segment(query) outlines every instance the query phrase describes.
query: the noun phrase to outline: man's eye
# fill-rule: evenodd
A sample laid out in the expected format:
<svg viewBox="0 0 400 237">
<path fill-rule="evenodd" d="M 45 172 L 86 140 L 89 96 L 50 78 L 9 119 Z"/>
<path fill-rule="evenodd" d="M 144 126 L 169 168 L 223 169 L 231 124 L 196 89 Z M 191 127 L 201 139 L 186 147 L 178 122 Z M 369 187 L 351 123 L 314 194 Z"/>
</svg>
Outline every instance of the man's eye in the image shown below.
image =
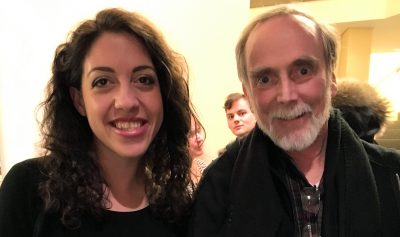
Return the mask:
<svg viewBox="0 0 400 237">
<path fill-rule="evenodd" d="M 261 84 L 267 84 L 270 80 L 269 76 L 261 76 L 263 77 L 259 78 L 258 83 Z"/>
<path fill-rule="evenodd" d="M 302 75 L 306 75 L 310 74 L 311 70 L 310 69 L 306 67 L 303 67 L 299 69 L 299 74 Z"/>
<path fill-rule="evenodd" d="M 302 65 L 304 66 L 299 66 L 299 67 L 294 69 L 292 76 L 292 77 L 294 80 L 301 79 L 307 79 L 314 75 L 314 71 L 312 66 Z"/>
<path fill-rule="evenodd" d="M 109 82 L 109 80 L 105 78 L 99 78 L 95 80 L 94 80 L 92 84 L 93 89 L 95 87 L 105 87 Z"/>
</svg>

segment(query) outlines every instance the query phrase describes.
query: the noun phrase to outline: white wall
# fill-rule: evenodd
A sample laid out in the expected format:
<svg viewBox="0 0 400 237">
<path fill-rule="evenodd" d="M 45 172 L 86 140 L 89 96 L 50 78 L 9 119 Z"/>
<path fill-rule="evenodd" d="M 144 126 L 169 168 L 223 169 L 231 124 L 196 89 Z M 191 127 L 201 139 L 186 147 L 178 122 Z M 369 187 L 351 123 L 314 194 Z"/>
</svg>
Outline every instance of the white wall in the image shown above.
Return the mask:
<svg viewBox="0 0 400 237">
<path fill-rule="evenodd" d="M 101 0 L 93 1 L 71 0 L 67 1 L 61 0 L 14 0 L 8 2 L 0 8 L 0 33 L 1 37 L 0 52 L 0 159 L 2 163 L 3 173 L 9 170 L 13 164 L 38 155 L 38 147 L 39 136 L 36 120 L 35 109 L 37 105 L 43 98 L 44 87 L 50 76 L 51 63 L 56 46 L 65 40 L 68 32 L 80 21 L 88 17 L 92 17 L 99 10 L 105 7 L 121 7 L 140 12 L 146 16 L 159 26 L 172 46 L 186 57 L 190 67 L 191 75 L 190 85 L 193 99 L 207 132 L 206 150 L 211 160 L 215 158 L 217 151 L 230 141 L 233 137 L 227 127 L 224 112 L 222 107 L 225 96 L 234 91 L 240 91 L 241 87 L 237 78 L 234 54 L 234 46 L 242 28 L 246 23 L 248 18 L 249 0 L 143 0 L 139 1 L 125 0 Z"/>
</svg>

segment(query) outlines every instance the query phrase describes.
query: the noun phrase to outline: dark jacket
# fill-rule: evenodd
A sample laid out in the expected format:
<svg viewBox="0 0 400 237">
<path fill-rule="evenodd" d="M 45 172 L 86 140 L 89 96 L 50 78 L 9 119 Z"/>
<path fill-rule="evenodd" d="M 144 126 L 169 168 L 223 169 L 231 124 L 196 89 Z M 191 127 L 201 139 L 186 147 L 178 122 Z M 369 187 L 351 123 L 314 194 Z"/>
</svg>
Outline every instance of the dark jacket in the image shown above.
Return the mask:
<svg viewBox="0 0 400 237">
<path fill-rule="evenodd" d="M 233 145 L 217 160 L 212 163 L 206 171 L 196 194 L 195 205 L 189 230 L 189 237 L 200 237 L 225 236 L 231 237 L 274 236 L 294 236 L 294 224 L 291 206 L 287 191 L 282 177 L 271 168 L 274 163 L 286 156 L 257 126 L 246 139 Z M 331 114 L 328 125 L 329 131 L 323 182 L 324 187 L 323 208 L 322 236 L 326 237 L 335 236 L 355 236 L 359 237 L 394 236 L 400 236 L 400 152 L 362 141 L 351 129 L 335 110 Z"/>
</svg>

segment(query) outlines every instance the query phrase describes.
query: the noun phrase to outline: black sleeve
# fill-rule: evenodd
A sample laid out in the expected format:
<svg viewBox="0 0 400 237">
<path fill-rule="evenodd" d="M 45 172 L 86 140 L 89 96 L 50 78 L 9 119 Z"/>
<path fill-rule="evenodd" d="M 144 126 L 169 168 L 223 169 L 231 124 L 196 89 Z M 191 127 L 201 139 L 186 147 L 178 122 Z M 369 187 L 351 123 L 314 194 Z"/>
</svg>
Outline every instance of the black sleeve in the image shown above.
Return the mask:
<svg viewBox="0 0 400 237">
<path fill-rule="evenodd" d="M 36 217 L 36 211 L 37 207 L 33 204 L 38 201 L 37 190 L 37 181 L 38 173 L 32 164 L 36 163 L 33 159 L 24 161 L 13 166 L 4 178 L 3 182 L 0 188 L 0 236 L 5 237 L 30 237 L 32 236 L 34 221 Z"/>
</svg>

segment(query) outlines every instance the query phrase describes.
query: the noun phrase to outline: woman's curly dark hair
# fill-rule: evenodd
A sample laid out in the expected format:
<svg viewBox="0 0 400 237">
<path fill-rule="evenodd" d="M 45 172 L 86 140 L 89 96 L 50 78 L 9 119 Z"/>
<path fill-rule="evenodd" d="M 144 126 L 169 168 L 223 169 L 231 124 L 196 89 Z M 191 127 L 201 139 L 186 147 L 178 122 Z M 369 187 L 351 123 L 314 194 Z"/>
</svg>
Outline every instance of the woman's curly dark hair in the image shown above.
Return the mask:
<svg viewBox="0 0 400 237">
<path fill-rule="evenodd" d="M 62 44 L 57 48 L 52 68 L 52 76 L 47 86 L 47 97 L 41 105 L 44 114 L 41 126 L 44 147 L 46 151 L 46 155 L 43 172 L 46 177 L 38 186 L 46 211 L 60 213 L 62 223 L 69 228 L 79 228 L 82 216 L 86 215 L 101 217 L 102 212 L 108 205 L 105 199 L 104 186 L 106 182 L 102 176 L 100 167 L 91 151 L 93 133 L 86 118 L 80 115 L 74 106 L 69 90 L 73 87 L 80 90 L 84 59 L 94 41 L 104 32 L 126 32 L 134 36 L 141 41 L 149 53 L 159 78 L 164 112 L 164 119 L 159 131 L 142 160 L 144 172 L 146 176 L 145 188 L 153 213 L 164 221 L 170 223 L 181 223 L 188 214 L 192 198 L 192 183 L 190 179 L 190 167 L 191 163 L 187 148 L 187 135 L 190 129 L 190 118 L 194 113 L 189 97 L 189 91 L 187 81 L 188 68 L 182 56 L 171 50 L 161 35 L 151 23 L 139 14 L 113 8 L 100 11 L 93 20 L 87 20 L 81 23 L 70 35 L 66 43 Z"/>
</svg>

